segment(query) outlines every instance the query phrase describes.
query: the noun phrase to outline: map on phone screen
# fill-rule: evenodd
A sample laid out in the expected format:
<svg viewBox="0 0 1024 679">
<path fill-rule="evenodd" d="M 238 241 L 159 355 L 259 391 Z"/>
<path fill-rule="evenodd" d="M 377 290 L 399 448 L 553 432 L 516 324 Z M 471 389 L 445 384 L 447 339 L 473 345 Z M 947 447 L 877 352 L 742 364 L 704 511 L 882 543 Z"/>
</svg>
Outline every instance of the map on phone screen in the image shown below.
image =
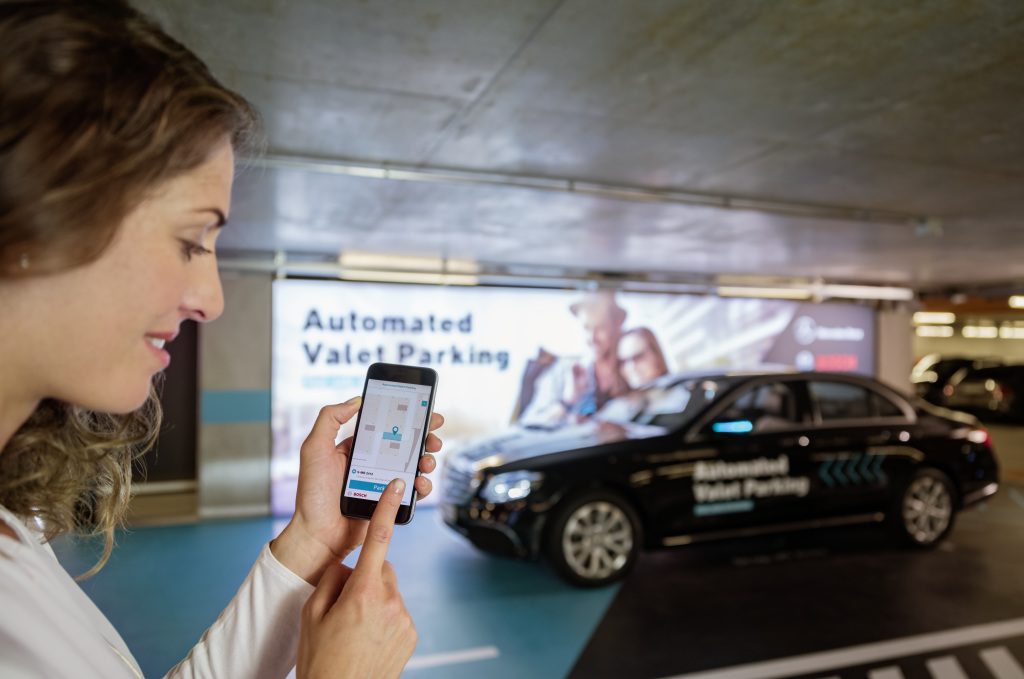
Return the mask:
<svg viewBox="0 0 1024 679">
<path fill-rule="evenodd" d="M 387 484 L 394 478 L 402 478 L 407 483 L 403 504 L 411 504 L 413 482 L 416 474 L 422 437 L 428 411 L 431 393 L 431 386 L 370 379 L 367 384 L 359 425 L 352 453 L 349 482 L 345 490 L 345 496 L 377 501 Z"/>
</svg>

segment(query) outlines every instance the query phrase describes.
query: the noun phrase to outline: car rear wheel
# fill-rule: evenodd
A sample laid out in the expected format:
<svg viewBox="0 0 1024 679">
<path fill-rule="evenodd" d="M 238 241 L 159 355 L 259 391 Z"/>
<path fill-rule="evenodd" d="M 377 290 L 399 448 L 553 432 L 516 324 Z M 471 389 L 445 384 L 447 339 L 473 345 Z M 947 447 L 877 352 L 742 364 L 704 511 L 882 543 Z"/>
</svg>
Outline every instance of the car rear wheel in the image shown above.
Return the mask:
<svg viewBox="0 0 1024 679">
<path fill-rule="evenodd" d="M 641 541 L 640 522 L 635 511 L 623 497 L 611 491 L 595 490 L 577 495 L 562 503 L 553 517 L 546 538 L 545 551 L 553 566 L 564 579 L 577 586 L 594 587 L 611 583 L 624 577 L 635 563 Z"/>
<path fill-rule="evenodd" d="M 906 542 L 913 546 L 925 548 L 933 546 L 940 542 L 951 530 L 955 518 L 956 504 L 953 486 L 948 476 L 937 469 L 925 468 L 915 472 L 906 485 L 899 499 L 896 527 Z"/>
</svg>

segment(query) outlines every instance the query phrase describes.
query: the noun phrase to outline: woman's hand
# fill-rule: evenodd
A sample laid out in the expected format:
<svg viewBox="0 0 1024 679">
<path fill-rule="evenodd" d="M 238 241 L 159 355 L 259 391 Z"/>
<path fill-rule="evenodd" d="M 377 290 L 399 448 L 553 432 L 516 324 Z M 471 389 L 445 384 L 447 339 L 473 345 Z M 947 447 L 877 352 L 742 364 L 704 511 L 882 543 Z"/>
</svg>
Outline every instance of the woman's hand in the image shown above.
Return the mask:
<svg viewBox="0 0 1024 679">
<path fill-rule="evenodd" d="M 342 488 L 351 450 L 352 436 L 335 445 L 339 429 L 357 413 L 362 399 L 357 397 L 342 404 L 322 408 L 312 430 L 301 447 L 295 514 L 287 526 L 271 545 L 275 557 L 291 570 L 311 584 L 316 585 L 328 563 L 343 559 L 364 542 L 368 521 L 348 518 L 341 514 L 340 507 Z M 420 461 L 419 472 L 430 473 L 436 468 L 436 461 L 431 453 L 441 450 L 442 441 L 431 432 L 426 441 L 426 453 Z M 421 499 L 432 491 L 431 480 L 418 475 L 414 488 Z M 434 413 L 428 429 L 434 431 L 443 425 L 444 417 Z"/>
<path fill-rule="evenodd" d="M 328 564 L 315 591 L 304 605 L 297 662 L 297 675 L 300 679 L 341 678 L 398 678 L 415 648 L 418 634 L 401 598 L 393 568 L 385 559 L 405 485 L 396 478 L 385 490 L 370 522 L 366 541 L 355 567 L 351 569 L 336 562 Z"/>
</svg>

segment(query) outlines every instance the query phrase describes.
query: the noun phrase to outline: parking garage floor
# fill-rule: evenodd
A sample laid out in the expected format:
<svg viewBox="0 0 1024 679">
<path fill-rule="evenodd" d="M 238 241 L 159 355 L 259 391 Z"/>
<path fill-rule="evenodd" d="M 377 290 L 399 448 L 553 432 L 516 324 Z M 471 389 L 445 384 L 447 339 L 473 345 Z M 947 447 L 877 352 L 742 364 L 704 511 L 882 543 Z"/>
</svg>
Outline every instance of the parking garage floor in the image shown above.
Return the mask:
<svg viewBox="0 0 1024 679">
<path fill-rule="evenodd" d="M 435 512 L 425 507 L 411 526 L 399 530 L 390 553 L 422 640 L 405 676 L 417 678 L 592 677 L 868 677 L 872 679 L 988 677 L 1024 678 L 1024 454 L 1024 429 L 993 430 L 1007 482 L 995 498 L 961 515 L 949 540 L 932 552 L 909 551 L 895 546 L 877 527 L 821 531 L 644 554 L 622 586 L 584 592 L 563 584 L 544 565 L 485 557 L 443 526 Z M 107 568 L 82 585 L 120 630 L 148 676 L 160 676 L 184 655 L 234 593 L 261 547 L 278 528 L 268 518 L 134 529 L 123 535 Z M 88 545 L 63 539 L 54 547 L 72 574 L 86 570 L 92 556 Z"/>
</svg>

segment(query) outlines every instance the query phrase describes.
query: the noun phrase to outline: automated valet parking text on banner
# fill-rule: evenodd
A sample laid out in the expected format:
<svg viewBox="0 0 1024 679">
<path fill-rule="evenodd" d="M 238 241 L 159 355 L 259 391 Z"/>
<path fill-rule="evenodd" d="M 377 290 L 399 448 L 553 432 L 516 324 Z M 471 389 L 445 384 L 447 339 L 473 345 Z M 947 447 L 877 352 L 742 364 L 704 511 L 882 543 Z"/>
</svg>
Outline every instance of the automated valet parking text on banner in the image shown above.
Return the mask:
<svg viewBox="0 0 1024 679">
<path fill-rule="evenodd" d="M 552 408 L 573 400 L 587 380 L 593 378 L 597 352 L 614 352 L 621 360 L 622 389 L 638 388 L 653 376 L 705 369 L 795 368 L 874 373 L 874 313 L 868 308 L 843 304 L 816 304 L 779 300 L 719 298 L 703 296 L 472 287 L 468 288 L 316 281 L 276 280 L 273 291 L 272 504 L 275 514 L 289 514 L 293 508 L 299 449 L 321 405 L 343 401 L 360 392 L 368 365 L 378 361 L 433 367 L 440 376 L 435 408 L 444 414 L 446 451 L 517 425 L 557 427 L 565 420 L 551 417 Z M 600 403 L 578 404 L 573 418 L 600 417 Z"/>
</svg>

